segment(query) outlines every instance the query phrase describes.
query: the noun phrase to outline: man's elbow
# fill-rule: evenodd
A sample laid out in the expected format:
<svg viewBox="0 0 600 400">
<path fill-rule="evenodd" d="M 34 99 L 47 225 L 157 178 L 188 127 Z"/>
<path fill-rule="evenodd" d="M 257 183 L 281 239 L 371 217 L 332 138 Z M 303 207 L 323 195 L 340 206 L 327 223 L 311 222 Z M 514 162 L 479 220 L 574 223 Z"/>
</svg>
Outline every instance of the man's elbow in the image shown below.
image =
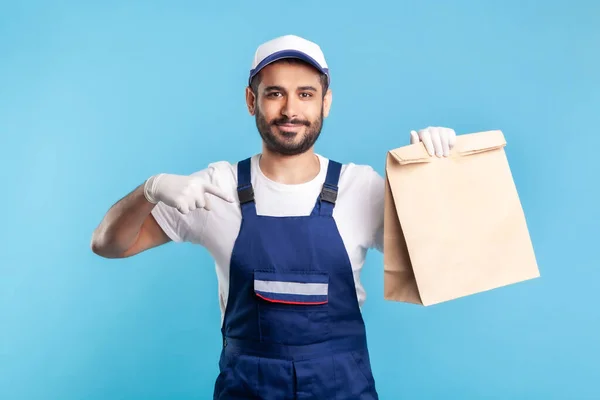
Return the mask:
<svg viewBox="0 0 600 400">
<path fill-rule="evenodd" d="M 109 240 L 101 235 L 97 232 L 93 233 L 90 243 L 90 247 L 93 253 L 104 258 L 114 259 L 117 258 L 123 258 L 123 253 L 120 251 L 116 251 L 115 246 L 112 246 Z"/>
</svg>

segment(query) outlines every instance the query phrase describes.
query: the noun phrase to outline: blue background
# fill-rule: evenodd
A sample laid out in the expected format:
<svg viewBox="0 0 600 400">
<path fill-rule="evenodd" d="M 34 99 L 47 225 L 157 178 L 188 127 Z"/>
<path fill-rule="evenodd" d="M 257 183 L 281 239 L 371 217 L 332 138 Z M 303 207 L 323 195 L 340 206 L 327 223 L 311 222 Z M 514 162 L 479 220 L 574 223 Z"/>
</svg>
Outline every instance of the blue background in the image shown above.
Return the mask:
<svg viewBox="0 0 600 400">
<path fill-rule="evenodd" d="M 542 278 L 427 308 L 383 301 L 382 255 L 371 253 L 362 276 L 369 295 L 365 308 L 374 372 L 382 399 L 599 399 L 600 353 L 600 273 L 597 260 L 599 115 L 600 105 L 600 5 L 591 1 L 504 1 L 233 2 L 204 4 L 193 2 L 3 2 L 0 8 L 0 205 L 3 210 L 0 249 L 0 398 L 5 400 L 210 399 L 220 347 L 218 297 L 213 262 L 204 249 L 186 244 L 170 244 L 126 260 L 106 260 L 92 254 L 89 245 L 92 232 L 110 206 L 153 173 L 190 173 L 218 160 L 236 161 L 260 150 L 260 139 L 244 105 L 244 86 L 256 45 L 273 37 L 291 32 L 318 42 L 326 53 L 333 75 L 334 103 L 317 150 L 328 157 L 372 165 L 383 175 L 386 151 L 409 143 L 409 130 L 433 125 L 450 126 L 460 133 L 502 128 L 509 144 L 506 149 L 527 218 Z"/>
</svg>

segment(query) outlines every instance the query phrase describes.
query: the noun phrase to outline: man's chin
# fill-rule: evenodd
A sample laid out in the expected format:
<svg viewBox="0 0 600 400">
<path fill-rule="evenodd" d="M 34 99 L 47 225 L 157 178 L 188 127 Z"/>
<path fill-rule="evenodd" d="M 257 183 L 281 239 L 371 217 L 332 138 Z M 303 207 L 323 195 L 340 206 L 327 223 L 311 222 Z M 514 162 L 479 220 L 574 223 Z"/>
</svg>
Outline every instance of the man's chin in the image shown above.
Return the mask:
<svg viewBox="0 0 600 400">
<path fill-rule="evenodd" d="M 280 151 L 287 153 L 288 153 L 296 154 L 297 150 L 298 152 L 302 146 L 302 143 L 298 141 L 294 140 L 277 140 L 274 147 Z"/>
<path fill-rule="evenodd" d="M 304 152 L 303 147 L 303 143 L 299 140 L 287 140 L 279 138 L 267 144 L 270 150 L 277 153 L 284 155 L 296 155 Z"/>
</svg>

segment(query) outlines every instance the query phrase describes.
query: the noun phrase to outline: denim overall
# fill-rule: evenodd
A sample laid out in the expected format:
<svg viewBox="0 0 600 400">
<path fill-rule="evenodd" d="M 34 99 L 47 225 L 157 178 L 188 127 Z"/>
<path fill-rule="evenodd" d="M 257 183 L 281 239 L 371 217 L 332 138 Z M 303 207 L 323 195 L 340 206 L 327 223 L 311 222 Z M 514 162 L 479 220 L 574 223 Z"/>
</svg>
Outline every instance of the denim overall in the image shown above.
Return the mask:
<svg viewBox="0 0 600 400">
<path fill-rule="evenodd" d="M 241 227 L 233 249 L 230 265 L 229 294 L 222 328 L 223 346 L 219 363 L 220 373 L 215 381 L 214 399 L 232 400 L 239 399 L 286 400 L 318 399 L 327 400 L 341 399 L 345 400 L 378 399 L 369 359 L 364 322 L 359 308 L 350 260 L 332 214 L 336 200 L 341 164 L 329 160 L 325 184 L 309 216 L 276 217 L 257 215 L 251 181 L 250 158 L 238 162 L 238 192 L 242 214 Z"/>
</svg>

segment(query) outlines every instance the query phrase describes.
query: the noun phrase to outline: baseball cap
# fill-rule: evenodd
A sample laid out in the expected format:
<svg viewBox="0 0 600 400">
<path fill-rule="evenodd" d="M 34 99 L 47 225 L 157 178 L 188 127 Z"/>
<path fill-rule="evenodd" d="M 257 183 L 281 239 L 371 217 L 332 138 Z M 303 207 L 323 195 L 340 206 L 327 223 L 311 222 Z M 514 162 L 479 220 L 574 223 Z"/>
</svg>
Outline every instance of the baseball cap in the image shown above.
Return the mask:
<svg viewBox="0 0 600 400">
<path fill-rule="evenodd" d="M 256 50 L 249 77 L 249 84 L 254 76 L 262 69 L 266 66 L 278 60 L 286 58 L 295 58 L 300 59 L 308 63 L 327 76 L 328 84 L 330 80 L 329 70 L 323 53 L 321 49 L 317 44 L 296 35 L 285 35 L 270 40 L 260 45 Z"/>
</svg>

